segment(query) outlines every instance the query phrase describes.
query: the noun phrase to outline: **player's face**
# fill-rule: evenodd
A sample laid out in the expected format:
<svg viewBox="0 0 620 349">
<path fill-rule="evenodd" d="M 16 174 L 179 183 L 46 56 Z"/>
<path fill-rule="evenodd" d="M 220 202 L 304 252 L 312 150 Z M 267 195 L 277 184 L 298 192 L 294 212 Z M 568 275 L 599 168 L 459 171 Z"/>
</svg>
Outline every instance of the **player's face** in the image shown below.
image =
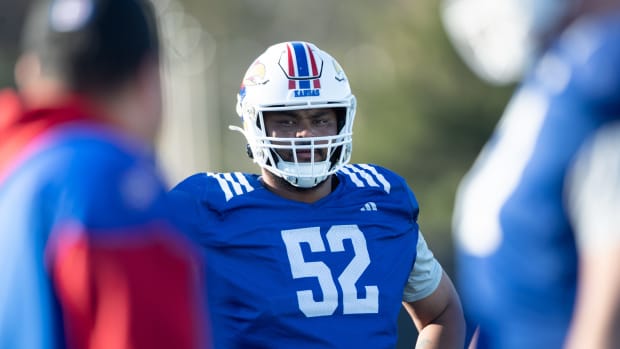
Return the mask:
<svg viewBox="0 0 620 349">
<path fill-rule="evenodd" d="M 337 113 L 332 109 L 325 108 L 321 109 L 309 109 L 271 112 L 267 112 L 263 115 L 267 135 L 271 137 L 282 138 L 297 138 L 296 145 L 302 145 L 309 144 L 309 142 L 304 142 L 303 138 L 315 137 L 332 136 L 336 135 L 338 131 L 337 122 Z M 296 154 L 298 162 L 310 162 L 313 155 L 311 149 L 297 149 Z M 314 149 L 314 161 L 322 161 L 326 160 L 327 154 L 327 149 Z M 282 149 L 277 151 L 280 157 L 285 161 L 294 161 L 292 150 L 286 150 Z M 280 143 L 273 142 L 274 144 L 291 145 L 289 141 Z M 315 144 L 325 144 L 329 141 L 319 141 Z"/>
</svg>

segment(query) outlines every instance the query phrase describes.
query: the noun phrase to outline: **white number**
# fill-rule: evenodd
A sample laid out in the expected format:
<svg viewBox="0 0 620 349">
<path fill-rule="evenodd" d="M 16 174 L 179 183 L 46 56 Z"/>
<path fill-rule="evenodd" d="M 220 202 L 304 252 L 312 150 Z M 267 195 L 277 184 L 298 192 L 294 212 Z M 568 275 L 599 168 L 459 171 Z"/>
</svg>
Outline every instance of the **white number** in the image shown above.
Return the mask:
<svg viewBox="0 0 620 349">
<path fill-rule="evenodd" d="M 328 316 L 334 313 L 338 305 L 338 292 L 330 269 L 324 262 L 305 262 L 301 248 L 301 243 L 308 243 L 312 252 L 326 252 L 325 245 L 322 240 L 319 227 L 306 228 L 281 231 L 282 237 L 286 247 L 293 278 L 317 277 L 323 296 L 323 301 L 315 301 L 311 290 L 296 291 L 300 310 L 308 317 Z M 356 225 L 339 225 L 331 227 L 326 236 L 331 252 L 344 252 L 344 240 L 351 240 L 354 252 L 354 257 L 337 279 L 343 293 L 343 314 L 378 313 L 378 301 L 379 291 L 377 286 L 365 286 L 366 298 L 359 298 L 356 287 L 357 282 L 370 263 L 370 259 L 365 238 L 363 234 Z"/>
<path fill-rule="evenodd" d="M 332 315 L 338 306 L 338 294 L 330 270 L 324 262 L 304 262 L 301 244 L 303 242 L 309 243 L 311 252 L 325 252 L 325 247 L 320 235 L 320 230 L 318 227 L 288 230 L 282 231 L 282 235 L 287 251 L 293 278 L 315 277 L 317 278 L 323 294 L 323 301 L 315 301 L 311 290 L 296 291 L 300 310 L 308 317 L 325 316 Z"/>
<path fill-rule="evenodd" d="M 338 280 L 343 292 L 343 313 L 348 314 L 371 313 L 378 313 L 378 286 L 365 286 L 366 294 L 366 298 L 358 298 L 355 284 L 361 276 L 370 263 L 365 237 L 356 225 L 333 226 L 327 233 L 327 238 L 331 252 L 340 252 L 344 251 L 343 241 L 346 239 L 351 239 L 353 247 L 355 253 L 354 257 L 339 277 Z"/>
</svg>

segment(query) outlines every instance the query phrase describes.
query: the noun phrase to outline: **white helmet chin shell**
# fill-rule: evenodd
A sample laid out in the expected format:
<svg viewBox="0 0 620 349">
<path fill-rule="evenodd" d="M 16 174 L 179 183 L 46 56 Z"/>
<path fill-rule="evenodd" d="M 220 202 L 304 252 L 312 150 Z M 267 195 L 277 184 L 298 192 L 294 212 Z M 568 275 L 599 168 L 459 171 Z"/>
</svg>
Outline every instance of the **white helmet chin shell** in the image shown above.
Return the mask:
<svg viewBox="0 0 620 349">
<path fill-rule="evenodd" d="M 352 95 L 346 75 L 336 60 L 328 54 L 309 42 L 285 42 L 271 46 L 253 62 L 245 74 L 237 99 L 236 111 L 242 120 L 243 128 L 233 126 L 229 127 L 244 134 L 252 152 L 253 161 L 261 167 L 284 179 L 295 187 L 310 188 L 319 184 L 350 161 L 352 145 L 352 128 L 356 107 L 355 97 Z M 292 138 L 282 138 L 268 137 L 265 132 L 263 112 L 309 109 L 319 108 L 344 109 L 339 115 L 339 131 L 337 135 L 322 137 Z M 310 161 L 297 161 L 296 150 L 310 150 L 313 155 Z M 278 155 L 278 151 L 291 153 L 293 158 L 285 161 Z M 320 150 L 325 158 L 314 160 L 314 153 Z"/>
<path fill-rule="evenodd" d="M 302 163 L 279 161 L 276 168 L 281 172 L 283 178 L 293 185 L 302 188 L 310 188 L 319 184 L 325 180 L 331 166 L 330 161 L 324 161 L 311 164 L 312 163 Z M 294 175 L 286 175 L 288 174 L 296 174 Z"/>
</svg>

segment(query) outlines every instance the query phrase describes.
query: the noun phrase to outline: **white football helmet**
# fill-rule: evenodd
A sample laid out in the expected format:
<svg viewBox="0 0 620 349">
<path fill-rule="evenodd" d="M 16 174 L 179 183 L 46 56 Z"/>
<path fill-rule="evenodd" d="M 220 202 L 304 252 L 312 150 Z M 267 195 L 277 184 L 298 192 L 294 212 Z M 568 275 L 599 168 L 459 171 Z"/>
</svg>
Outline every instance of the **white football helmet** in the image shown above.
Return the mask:
<svg viewBox="0 0 620 349">
<path fill-rule="evenodd" d="M 580 0 L 442 0 L 441 14 L 445 30 L 464 62 L 481 78 L 493 84 L 502 85 L 518 81 L 526 69 L 540 52 L 545 37 L 567 16 Z"/>
<path fill-rule="evenodd" d="M 230 129 L 241 132 L 247 140 L 249 148 L 248 153 L 259 166 L 284 179 L 295 187 L 310 188 L 317 185 L 349 162 L 352 148 L 352 129 L 356 107 L 356 100 L 352 93 L 345 73 L 334 58 L 311 43 L 303 42 L 285 42 L 271 46 L 253 62 L 245 74 L 237 98 L 236 110 L 242 120 L 243 128 L 230 125 Z M 298 138 L 279 138 L 266 136 L 263 112 L 307 109 L 332 108 L 337 111 L 339 132 L 333 136 Z M 325 149 L 326 157 L 325 161 L 315 161 L 313 156 L 309 162 L 298 161 L 296 151 L 310 149 L 313 155 L 317 149 Z M 275 150 L 290 150 L 293 155 L 293 161 L 284 161 Z"/>
</svg>

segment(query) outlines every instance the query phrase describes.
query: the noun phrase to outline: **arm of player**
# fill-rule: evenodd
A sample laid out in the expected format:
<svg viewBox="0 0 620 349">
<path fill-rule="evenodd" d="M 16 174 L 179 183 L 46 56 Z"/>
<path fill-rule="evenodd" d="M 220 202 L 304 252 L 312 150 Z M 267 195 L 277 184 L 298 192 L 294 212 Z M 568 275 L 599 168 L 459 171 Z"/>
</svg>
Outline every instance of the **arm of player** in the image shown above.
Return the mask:
<svg viewBox="0 0 620 349">
<path fill-rule="evenodd" d="M 200 279 L 197 261 L 188 245 L 164 227 L 155 224 L 138 228 L 145 231 L 118 232 L 102 234 L 90 231 L 86 232 L 79 226 L 65 227 L 48 247 L 48 264 L 63 316 L 67 341 L 73 348 L 114 348 L 118 349 L 139 348 L 171 348 L 200 349 L 209 347 L 205 339 L 210 335 L 199 293 Z"/>
<path fill-rule="evenodd" d="M 616 244 L 604 250 L 582 251 L 580 258 L 580 279 L 578 287 L 576 306 L 565 349 L 592 348 L 618 348 L 620 344 L 620 302 L 620 274 L 618 270 L 620 263 L 620 247 Z M 616 234 L 620 234 L 620 228 L 615 226 Z"/>
<path fill-rule="evenodd" d="M 416 260 L 407 282 L 403 296 L 403 305 L 411 317 L 419 332 L 416 348 L 420 349 L 445 348 L 463 348 L 465 339 L 465 321 L 460 300 L 452 282 L 428 247 L 421 232 L 419 232 Z"/>
<path fill-rule="evenodd" d="M 414 322 L 419 332 L 416 349 L 449 348 L 463 348 L 465 336 L 465 323 L 460 300 L 450 279 L 445 272 L 443 272 L 437 289 L 427 297 L 417 301 L 402 303 Z"/>
<path fill-rule="evenodd" d="M 574 314 L 567 339 L 566 348 L 616 348 L 620 347 L 620 302 L 620 216 L 620 126 L 616 125 L 599 131 L 592 142 L 580 153 L 567 182 L 566 190 L 569 204 L 569 211 L 575 231 L 579 255 L 579 270 L 577 296 Z"/>
</svg>

